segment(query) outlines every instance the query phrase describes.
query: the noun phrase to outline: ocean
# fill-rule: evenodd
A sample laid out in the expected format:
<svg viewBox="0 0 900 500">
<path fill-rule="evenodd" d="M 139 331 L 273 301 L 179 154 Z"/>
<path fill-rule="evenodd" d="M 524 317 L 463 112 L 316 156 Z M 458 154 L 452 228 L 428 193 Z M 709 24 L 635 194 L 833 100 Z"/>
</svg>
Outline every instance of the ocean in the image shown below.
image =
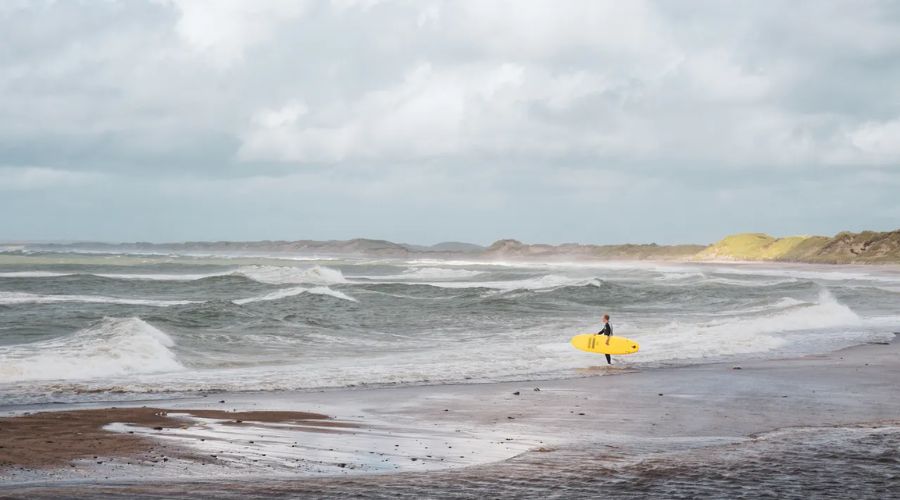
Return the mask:
<svg viewBox="0 0 900 500">
<path fill-rule="evenodd" d="M 574 350 L 568 343 L 570 336 L 599 330 L 601 314 L 610 313 L 616 334 L 639 341 L 641 352 L 614 360 L 616 368 L 647 369 L 714 362 L 787 357 L 828 352 L 858 344 L 890 341 L 900 322 L 900 272 L 896 267 L 630 262 L 542 263 L 417 260 L 269 255 L 171 255 L 34 252 L 11 250 L 0 253 L 0 406 L 89 401 L 144 400 L 219 391 L 322 390 L 332 388 L 550 379 L 604 375 L 603 357 Z"/>
</svg>

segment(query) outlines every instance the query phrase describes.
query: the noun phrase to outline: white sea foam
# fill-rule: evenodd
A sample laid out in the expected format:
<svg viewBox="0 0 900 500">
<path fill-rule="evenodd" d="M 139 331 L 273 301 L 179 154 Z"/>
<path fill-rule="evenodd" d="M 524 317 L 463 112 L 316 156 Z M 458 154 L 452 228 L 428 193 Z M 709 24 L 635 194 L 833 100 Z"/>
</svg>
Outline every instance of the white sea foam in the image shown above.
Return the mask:
<svg viewBox="0 0 900 500">
<path fill-rule="evenodd" d="M 64 337 L 26 344 L 0 346 L 0 383 L 7 383 L 42 380 L 76 380 L 124 376 L 138 374 L 178 371 L 184 369 L 171 349 L 175 344 L 171 337 L 153 326 L 136 317 L 126 318 L 106 318 L 91 326 Z"/>
<path fill-rule="evenodd" d="M 71 275 L 74 273 L 67 273 L 43 271 L 16 271 L 14 272 L 0 272 L 0 278 L 37 278 L 58 277 Z"/>
<path fill-rule="evenodd" d="M 321 266 L 305 267 L 254 265 L 252 266 L 243 266 L 235 270 L 211 273 L 87 273 L 85 275 L 124 280 L 171 281 L 195 281 L 214 277 L 234 275 L 243 276 L 258 282 L 269 284 L 311 284 L 324 285 L 346 283 L 345 279 L 339 270 Z M 76 275 L 78 273 L 70 273 L 39 271 L 0 272 L 0 278 L 44 278 Z"/>
<path fill-rule="evenodd" d="M 713 313 L 714 316 L 729 316 L 731 317 L 749 315 L 757 313 L 772 312 L 793 307 L 813 305 L 812 303 L 790 297 L 783 297 L 774 303 L 745 308 L 738 310 L 730 310 L 726 309 Z"/>
<path fill-rule="evenodd" d="M 824 288 L 820 290 L 817 302 L 807 303 L 788 298 L 783 299 L 778 305 L 786 306 L 788 310 L 767 317 L 742 318 L 732 321 L 727 321 L 721 324 L 715 323 L 702 327 L 703 335 L 714 335 L 722 333 L 726 330 L 730 331 L 737 330 L 751 334 L 762 334 L 776 332 L 832 328 L 860 325 L 860 317 L 847 306 L 838 302 L 828 290 Z"/>
<path fill-rule="evenodd" d="M 164 281 L 195 281 L 212 277 L 231 275 L 230 271 L 221 273 L 202 273 L 172 274 L 150 273 L 142 274 L 124 273 L 106 274 L 108 273 L 95 274 L 95 276 L 103 277 L 112 279 L 135 280 Z"/>
<path fill-rule="evenodd" d="M 241 275 L 258 282 L 268 284 L 307 284 L 324 285 L 341 284 L 347 282 L 342 273 L 338 270 L 322 266 L 315 266 L 308 268 L 303 268 L 287 266 L 243 266 L 233 273 Z"/>
<path fill-rule="evenodd" d="M 317 334 L 310 340 L 320 344 L 316 355 L 309 355 L 309 347 L 302 349 L 292 364 L 260 365 L 179 372 L 177 376 L 170 374 L 150 374 L 124 379 L 69 383 L 58 387 L 91 390 L 119 390 L 136 392 L 228 390 L 232 391 L 305 389 L 367 384 L 398 384 L 493 381 L 572 376 L 580 369 L 606 364 L 602 357 L 573 350 L 568 343 L 569 337 L 582 329 L 575 325 L 548 325 L 541 328 L 489 335 L 476 342 L 462 342 L 430 336 L 426 346 L 414 345 L 416 338 L 402 350 L 385 343 L 385 348 L 363 353 L 348 347 L 359 344 L 351 339 Z M 729 322 L 675 325 L 677 329 L 632 329 L 626 324 L 620 324 L 617 332 L 641 342 L 641 352 L 631 356 L 615 358 L 621 366 L 652 366 L 660 364 L 770 357 L 774 352 L 781 356 L 828 351 L 868 341 L 885 339 L 887 334 L 835 328 L 834 332 L 812 332 L 795 337 L 789 332 L 777 332 L 775 325 L 753 325 L 738 319 Z M 341 350 L 322 350 L 322 345 L 339 345 Z M 294 346 L 284 345 L 281 350 L 303 348 L 304 343 Z M 691 346 L 690 351 L 683 348 L 687 341 Z M 718 328 L 718 336 L 711 333 Z"/>
<path fill-rule="evenodd" d="M 428 347 L 408 345 L 403 351 L 392 348 L 390 343 L 363 356 L 352 348 L 356 339 L 317 334 L 310 341 L 325 345 L 342 346 L 339 352 L 317 349 L 320 355 L 305 356 L 291 365 L 252 366 L 188 372 L 175 377 L 168 375 L 146 375 L 136 379 L 113 382 L 92 382 L 86 386 L 93 390 L 159 391 L 206 390 L 281 390 L 335 387 L 363 384 L 392 384 L 494 381 L 569 376 L 581 369 L 606 364 L 600 356 L 573 350 L 567 340 L 580 329 L 572 325 L 548 325 L 541 328 L 486 336 L 477 342 L 459 342 L 438 337 L 429 338 Z M 816 332 L 794 338 L 787 332 L 778 332 L 775 321 L 786 316 L 775 315 L 772 325 L 749 323 L 740 319 L 716 323 L 671 325 L 677 329 L 633 330 L 623 323 L 621 334 L 641 342 L 641 352 L 632 356 L 615 358 L 623 366 L 652 366 L 661 364 L 769 357 L 774 352 L 783 355 L 823 352 L 872 340 L 884 340 L 884 334 L 856 331 Z M 837 312 L 828 323 L 836 327 L 854 319 Z M 828 310 L 817 305 L 805 306 L 814 311 Z M 691 350 L 683 349 L 686 342 L 691 344 Z"/>
<path fill-rule="evenodd" d="M 678 286 L 713 283 L 734 286 L 758 287 L 773 286 L 798 282 L 798 278 L 792 277 L 782 277 L 779 279 L 760 279 L 761 276 L 753 274 L 731 274 L 731 277 L 713 275 L 698 271 L 692 271 L 682 270 L 676 271 L 662 269 L 654 271 L 662 273 L 653 280 L 665 284 L 670 284 Z M 762 277 L 773 277 L 772 275 L 762 275 Z M 634 281 L 637 279 L 633 278 L 629 281 Z M 741 278 L 734 277 L 739 275 Z"/>
<path fill-rule="evenodd" d="M 736 279 L 717 276 L 706 278 L 705 282 L 710 283 L 715 283 L 733 286 L 762 287 L 775 286 L 786 284 L 797 283 L 799 279 L 792 277 L 787 277 L 783 279 L 766 280 L 754 279 Z"/>
<path fill-rule="evenodd" d="M 141 305 L 159 307 L 165 307 L 190 304 L 195 303 L 200 303 L 199 301 L 177 300 L 167 300 L 122 298 L 90 295 L 41 295 L 22 292 L 6 292 L 0 291 L 0 304 L 16 305 L 17 304 L 43 304 L 68 302 L 81 303 L 96 303 L 130 305 Z"/>
<path fill-rule="evenodd" d="M 761 353 L 782 349 L 791 342 L 798 342 L 797 338 L 791 339 L 792 332 L 810 332 L 812 337 L 803 336 L 803 342 L 808 342 L 807 350 L 826 350 L 843 342 L 841 346 L 852 345 L 854 340 L 868 335 L 858 331 L 863 322 L 859 316 L 847 306 L 839 302 L 823 287 L 816 302 L 808 303 L 789 298 L 785 298 L 775 304 L 773 313 L 768 315 L 739 316 L 707 322 L 695 323 L 672 322 L 654 331 L 646 332 L 641 343 L 643 349 L 652 354 L 645 357 L 662 360 L 669 359 L 689 360 L 699 358 L 714 358 L 739 354 Z M 802 347 L 796 345 L 796 350 L 803 351 Z M 692 347 L 688 350 L 684 349 L 685 344 Z"/>
<path fill-rule="evenodd" d="M 567 342 L 572 335 L 594 329 L 595 312 L 589 305 L 582 309 L 563 309 L 525 319 L 492 309 L 491 321 L 447 321 L 452 315 L 437 308 L 442 304 L 428 303 L 439 313 L 432 322 L 418 317 L 408 323 L 404 317 L 374 323 L 372 330 L 360 330 L 356 321 L 333 308 L 327 321 L 311 325 L 302 320 L 273 319 L 272 336 L 252 322 L 230 324 L 225 328 L 184 328 L 184 349 L 177 360 L 189 368 L 177 373 L 145 373 L 140 369 L 121 376 L 5 386 L 3 391 L 21 387 L 34 392 L 46 387 L 63 390 L 190 391 L 215 389 L 236 390 L 303 389 L 357 384 L 428 383 L 526 379 L 572 375 L 578 369 L 606 364 L 602 357 L 574 350 Z M 498 268 L 446 269 L 443 263 L 424 267 L 437 270 L 418 274 L 412 263 L 380 262 L 378 269 L 395 264 L 399 281 L 445 288 L 488 288 L 500 293 L 516 290 L 552 290 L 567 286 L 600 285 L 609 281 L 625 280 L 636 289 L 652 281 L 650 298 L 613 313 L 617 334 L 635 339 L 643 346 L 639 354 L 615 359 L 622 366 L 651 366 L 819 353 L 865 342 L 892 338 L 899 320 L 886 294 L 855 312 L 847 304 L 855 305 L 864 300 L 847 293 L 848 287 L 873 287 L 871 282 L 826 283 L 849 301 L 843 305 L 824 288 L 818 296 L 802 297 L 810 283 L 788 293 L 778 289 L 692 289 L 686 299 L 678 289 L 657 299 L 660 285 L 670 280 L 670 286 L 693 286 L 713 277 L 754 285 L 797 279 L 788 270 L 781 274 L 726 273 L 733 268 L 704 266 L 702 279 L 694 266 L 667 269 L 663 272 L 677 275 L 655 281 L 661 271 L 651 266 L 607 270 L 528 268 L 499 270 L 504 273 L 515 272 L 518 279 L 497 280 L 502 274 L 469 275 L 477 272 L 494 273 Z M 335 269 L 284 266 L 248 266 L 232 271 L 266 283 L 286 283 L 276 290 L 234 292 L 234 296 L 261 294 L 237 300 L 237 304 L 284 299 L 301 294 L 322 293 L 346 300 L 354 299 L 327 286 L 333 282 L 349 284 L 343 291 L 362 281 L 348 280 Z M 406 309 L 384 311 L 385 301 L 381 301 L 377 313 L 363 310 L 361 314 L 412 314 Z M 441 274 L 453 270 L 468 271 L 465 275 Z M 446 297 L 425 297 L 421 300 L 453 300 Z M 892 287 L 897 284 L 879 282 L 874 285 Z M 365 283 L 379 283 L 376 275 Z M 711 309 L 707 300 L 720 305 Z"/>
<path fill-rule="evenodd" d="M 821 266 L 805 265 L 785 266 L 777 268 L 764 267 L 753 265 L 746 266 L 712 267 L 708 269 L 718 274 L 729 275 L 739 275 L 762 276 L 811 280 L 816 281 L 866 281 L 900 283 L 900 273 L 886 269 L 881 269 L 877 272 L 869 272 L 846 266 Z"/>
<path fill-rule="evenodd" d="M 293 287 L 280 289 L 263 295 L 241 299 L 237 299 L 232 302 L 239 305 L 263 301 L 270 301 L 277 300 L 306 293 L 320 295 L 325 295 L 348 301 L 357 302 L 355 298 L 349 296 L 341 292 L 325 287 L 321 286 L 312 288 L 298 287 Z"/>
<path fill-rule="evenodd" d="M 655 281 L 678 281 L 702 279 L 706 278 L 705 274 L 701 272 L 663 272 L 661 275 L 655 278 L 654 277 Z"/>
<path fill-rule="evenodd" d="M 366 278 L 366 283 L 383 284 L 390 284 L 406 282 L 419 285 L 427 285 L 441 288 L 458 289 L 485 288 L 502 291 L 527 290 L 541 291 L 548 290 L 569 286 L 601 286 L 601 282 L 597 279 L 592 277 L 575 277 L 552 274 L 523 279 L 486 281 L 459 281 L 463 279 L 474 277 L 485 273 L 475 271 L 431 268 L 419 270 L 425 272 L 412 271 L 398 275 L 376 276 L 360 276 L 355 278 Z"/>
<path fill-rule="evenodd" d="M 552 274 L 538 277 L 519 280 L 499 281 L 483 281 L 479 282 L 459 281 L 446 282 L 438 281 L 423 283 L 432 286 L 446 288 L 486 288 L 505 291 L 522 290 L 548 290 L 570 286 L 575 287 L 592 285 L 593 286 L 601 286 L 601 282 L 595 278 L 573 277 Z"/>
<path fill-rule="evenodd" d="M 175 274 L 151 273 L 85 273 L 84 276 L 95 276 L 113 279 L 130 280 L 173 281 L 194 281 L 211 277 L 227 275 L 232 274 L 229 272 L 223 272 L 221 273 L 197 273 Z M 14 272 L 6 272 L 0 273 L 0 278 L 45 278 L 69 276 L 74 276 L 80 273 L 51 272 L 47 271 L 18 271 Z"/>
<path fill-rule="evenodd" d="M 402 274 L 374 276 L 357 276 L 356 278 L 375 280 L 421 281 L 424 280 L 456 280 L 470 278 L 484 274 L 484 272 L 471 270 L 459 269 L 452 269 L 431 267 L 425 268 L 409 268 Z"/>
</svg>

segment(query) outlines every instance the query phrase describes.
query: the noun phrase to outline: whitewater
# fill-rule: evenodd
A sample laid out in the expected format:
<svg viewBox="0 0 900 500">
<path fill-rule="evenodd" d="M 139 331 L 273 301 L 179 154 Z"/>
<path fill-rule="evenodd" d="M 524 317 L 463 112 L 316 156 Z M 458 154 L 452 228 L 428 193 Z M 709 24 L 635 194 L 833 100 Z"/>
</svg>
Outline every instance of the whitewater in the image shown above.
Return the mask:
<svg viewBox="0 0 900 500">
<path fill-rule="evenodd" d="M 159 261 L 122 253 L 113 257 L 89 253 L 57 259 L 44 255 L 6 260 L 0 251 L 0 404 L 147 398 L 215 391 L 315 390 L 353 386 L 460 383 L 594 376 L 610 373 L 601 357 L 571 349 L 569 337 L 599 329 L 599 316 L 609 312 L 617 334 L 637 340 L 643 348 L 637 355 L 615 358 L 615 369 L 651 370 L 660 367 L 825 353 L 858 344 L 889 341 L 900 327 L 900 271 L 891 267 L 626 262 L 544 263 L 286 257 L 272 256 L 229 262 L 221 257 L 171 256 Z"/>
</svg>

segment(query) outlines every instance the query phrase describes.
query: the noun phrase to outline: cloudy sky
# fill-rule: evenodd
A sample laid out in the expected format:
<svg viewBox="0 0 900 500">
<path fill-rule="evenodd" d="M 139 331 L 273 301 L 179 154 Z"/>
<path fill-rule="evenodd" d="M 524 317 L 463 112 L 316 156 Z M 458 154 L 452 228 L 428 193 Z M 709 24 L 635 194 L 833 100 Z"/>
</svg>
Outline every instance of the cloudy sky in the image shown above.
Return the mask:
<svg viewBox="0 0 900 500">
<path fill-rule="evenodd" d="M 0 2 L 0 240 L 172 241 L 190 239 L 335 239 L 367 237 L 424 243 L 453 240 L 487 243 L 505 236 L 533 242 L 709 242 L 734 231 L 764 231 L 778 235 L 900 228 L 900 4 L 893 1 L 770 1 L 396 1 L 24 1 Z"/>
</svg>

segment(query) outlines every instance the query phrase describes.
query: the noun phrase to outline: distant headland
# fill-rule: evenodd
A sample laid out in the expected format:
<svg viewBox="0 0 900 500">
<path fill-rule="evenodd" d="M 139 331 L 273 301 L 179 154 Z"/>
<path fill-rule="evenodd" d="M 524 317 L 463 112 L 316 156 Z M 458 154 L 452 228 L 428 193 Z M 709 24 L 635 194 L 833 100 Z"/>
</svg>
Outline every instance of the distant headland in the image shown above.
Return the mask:
<svg viewBox="0 0 900 500">
<path fill-rule="evenodd" d="M 469 243 L 446 242 L 428 246 L 398 243 L 377 239 L 265 241 L 205 241 L 170 243 L 135 242 L 131 243 L 76 242 L 70 243 L 9 243 L 0 245 L 0 252 L 53 252 L 57 251 L 184 253 L 271 254 L 285 253 L 314 256 L 363 256 L 385 258 L 427 258 L 444 259 L 538 261 L 651 260 L 682 261 L 758 261 L 839 264 L 900 264 L 900 229 L 886 232 L 865 231 L 857 233 L 841 232 L 833 236 L 791 236 L 779 238 L 760 233 L 743 233 L 728 236 L 710 245 L 688 244 L 673 245 L 641 244 L 598 245 L 570 243 L 557 245 L 524 243 L 513 239 L 501 239 L 486 247 Z"/>
</svg>

